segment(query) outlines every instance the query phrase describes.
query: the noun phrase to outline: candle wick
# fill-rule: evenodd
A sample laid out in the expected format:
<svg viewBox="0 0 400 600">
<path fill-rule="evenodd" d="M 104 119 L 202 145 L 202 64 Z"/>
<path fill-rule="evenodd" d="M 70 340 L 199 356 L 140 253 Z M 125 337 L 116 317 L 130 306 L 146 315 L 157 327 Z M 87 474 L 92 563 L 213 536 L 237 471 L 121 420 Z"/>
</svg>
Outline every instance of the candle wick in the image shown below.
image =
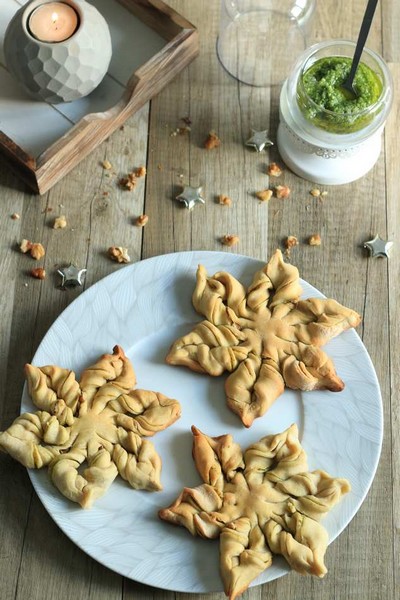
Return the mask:
<svg viewBox="0 0 400 600">
<path fill-rule="evenodd" d="M 59 18 L 57 13 L 56 12 L 52 14 L 52 20 L 54 24 L 58 21 L 58 17 Z"/>
</svg>

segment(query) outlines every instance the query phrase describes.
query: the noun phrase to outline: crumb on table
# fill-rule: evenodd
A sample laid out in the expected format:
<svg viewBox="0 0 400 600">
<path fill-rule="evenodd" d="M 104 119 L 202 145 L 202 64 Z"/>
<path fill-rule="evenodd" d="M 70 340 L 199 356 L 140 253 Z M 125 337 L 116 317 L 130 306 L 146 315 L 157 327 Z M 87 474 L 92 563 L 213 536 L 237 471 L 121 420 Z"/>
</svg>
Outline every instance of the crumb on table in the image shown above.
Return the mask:
<svg viewBox="0 0 400 600">
<path fill-rule="evenodd" d="M 299 244 L 298 239 L 297 237 L 293 235 L 289 235 L 285 240 L 285 248 L 289 250 L 290 249 L 298 245 Z"/>
<path fill-rule="evenodd" d="M 126 177 L 120 178 L 119 183 L 120 186 L 128 190 L 128 191 L 132 191 L 136 186 L 137 183 L 136 174 L 133 172 L 129 173 L 128 173 Z"/>
<path fill-rule="evenodd" d="M 61 215 L 57 217 L 56 217 L 53 224 L 53 229 L 62 229 L 66 227 L 67 225 L 67 223 L 65 215 Z"/>
<path fill-rule="evenodd" d="M 140 227 L 144 227 L 148 222 L 149 218 L 148 215 L 144 214 L 142 214 L 136 219 L 135 224 Z"/>
<path fill-rule="evenodd" d="M 147 170 L 145 166 L 139 166 L 135 171 L 135 176 L 139 178 L 146 176 Z"/>
<path fill-rule="evenodd" d="M 308 245 L 313 246 L 320 246 L 322 242 L 320 234 L 312 234 L 308 239 Z"/>
<path fill-rule="evenodd" d="M 285 185 L 279 185 L 275 187 L 275 195 L 277 198 L 284 199 L 288 198 L 290 195 L 291 191 L 289 187 Z"/>
<path fill-rule="evenodd" d="M 46 275 L 46 272 L 44 268 L 38 267 L 40 268 L 35 268 L 31 269 L 30 274 L 33 278 L 39 279 L 41 280 L 45 279 Z"/>
<path fill-rule="evenodd" d="M 255 193 L 256 196 L 260 201 L 265 202 L 269 201 L 271 198 L 273 194 L 273 191 L 270 189 L 264 189 L 266 190 L 259 191 Z"/>
<path fill-rule="evenodd" d="M 131 259 L 130 258 L 128 253 L 128 249 L 126 248 L 116 246 L 112 246 L 110 247 L 109 247 L 107 252 L 109 257 L 113 260 L 119 263 L 129 263 Z"/>
<path fill-rule="evenodd" d="M 30 242 L 29 240 L 23 239 L 20 245 L 20 251 L 23 253 L 28 253 L 36 260 L 38 260 L 45 256 L 45 250 L 42 244 L 34 242 L 34 243 Z"/>
<path fill-rule="evenodd" d="M 215 132 L 211 131 L 208 135 L 208 136 L 204 143 L 204 147 L 208 150 L 210 150 L 218 147 L 221 145 L 221 141 L 217 134 Z"/>
<path fill-rule="evenodd" d="M 268 175 L 274 177 L 278 177 L 283 174 L 281 173 L 283 172 L 281 167 L 275 162 L 272 162 L 272 163 L 268 165 L 267 172 Z"/>
<path fill-rule="evenodd" d="M 240 239 L 238 235 L 226 234 L 228 235 L 224 235 L 221 239 L 221 243 L 224 245 L 231 247 L 237 244 L 238 244 L 239 240 Z"/>
<path fill-rule="evenodd" d="M 224 194 L 220 194 L 218 197 L 218 203 L 221 205 L 230 206 L 232 203 L 232 201 L 230 197 Z"/>
</svg>

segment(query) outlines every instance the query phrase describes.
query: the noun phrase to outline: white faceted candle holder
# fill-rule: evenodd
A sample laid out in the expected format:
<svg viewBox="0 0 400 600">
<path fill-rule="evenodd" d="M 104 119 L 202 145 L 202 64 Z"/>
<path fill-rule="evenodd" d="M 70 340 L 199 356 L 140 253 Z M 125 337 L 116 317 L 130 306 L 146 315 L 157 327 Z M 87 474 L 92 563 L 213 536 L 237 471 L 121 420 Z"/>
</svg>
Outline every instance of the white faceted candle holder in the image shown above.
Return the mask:
<svg viewBox="0 0 400 600">
<path fill-rule="evenodd" d="M 9 24 L 5 34 L 4 45 L 4 52 L 7 68 L 14 77 L 32 97 L 53 104 L 72 101 L 88 95 L 99 85 L 107 71 L 111 59 L 112 51 L 111 37 L 108 26 L 104 18 L 95 7 L 83 0 L 62 0 L 77 12 L 79 19 L 78 27 L 71 37 L 61 42 L 46 42 L 38 40 L 30 33 L 28 25 L 29 17 L 36 8 L 54 0 L 35 0 L 19 9 Z"/>
</svg>

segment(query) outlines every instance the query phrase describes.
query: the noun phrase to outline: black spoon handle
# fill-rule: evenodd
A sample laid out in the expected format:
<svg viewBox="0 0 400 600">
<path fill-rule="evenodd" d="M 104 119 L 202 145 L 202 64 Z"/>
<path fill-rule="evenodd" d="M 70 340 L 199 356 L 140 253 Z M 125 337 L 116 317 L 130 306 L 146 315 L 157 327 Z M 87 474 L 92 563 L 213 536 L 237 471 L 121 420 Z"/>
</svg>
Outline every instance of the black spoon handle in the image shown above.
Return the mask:
<svg viewBox="0 0 400 600">
<path fill-rule="evenodd" d="M 360 30 L 352 63 L 350 72 L 347 81 L 352 83 L 366 42 L 374 15 L 378 0 L 368 0 L 368 2 L 363 19 Z"/>
</svg>

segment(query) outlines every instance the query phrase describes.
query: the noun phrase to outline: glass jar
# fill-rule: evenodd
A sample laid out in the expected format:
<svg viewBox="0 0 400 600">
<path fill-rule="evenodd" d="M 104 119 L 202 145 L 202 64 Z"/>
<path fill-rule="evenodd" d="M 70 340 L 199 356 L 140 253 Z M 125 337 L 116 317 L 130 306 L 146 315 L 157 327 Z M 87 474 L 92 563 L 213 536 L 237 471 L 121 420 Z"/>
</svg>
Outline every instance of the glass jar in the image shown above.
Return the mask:
<svg viewBox="0 0 400 600">
<path fill-rule="evenodd" d="M 221 0 L 220 28 L 217 43 L 217 55 L 222 65 L 233 77 L 246 84 L 256 86 L 266 86 L 282 84 L 288 75 L 293 62 L 292 58 L 302 53 L 310 42 L 307 40 L 315 8 L 315 0 Z"/>
<path fill-rule="evenodd" d="M 382 133 L 392 103 L 393 85 L 390 72 L 384 60 L 376 53 L 368 49 L 364 49 L 356 77 L 361 77 L 359 86 L 367 86 L 364 90 L 367 98 L 373 98 L 372 103 L 368 103 L 361 92 L 356 101 L 336 110 L 328 109 L 315 100 L 307 73 L 311 67 L 316 71 L 326 58 L 333 65 L 332 57 L 340 57 L 336 62 L 345 63 L 349 66 L 355 50 L 355 43 L 344 40 L 333 40 L 319 43 L 311 47 L 302 54 L 282 88 L 280 99 L 280 121 L 277 138 L 279 152 L 285 163 L 297 174 L 314 182 L 325 184 L 341 184 L 353 181 L 363 176 L 374 166 L 380 154 Z"/>
</svg>

